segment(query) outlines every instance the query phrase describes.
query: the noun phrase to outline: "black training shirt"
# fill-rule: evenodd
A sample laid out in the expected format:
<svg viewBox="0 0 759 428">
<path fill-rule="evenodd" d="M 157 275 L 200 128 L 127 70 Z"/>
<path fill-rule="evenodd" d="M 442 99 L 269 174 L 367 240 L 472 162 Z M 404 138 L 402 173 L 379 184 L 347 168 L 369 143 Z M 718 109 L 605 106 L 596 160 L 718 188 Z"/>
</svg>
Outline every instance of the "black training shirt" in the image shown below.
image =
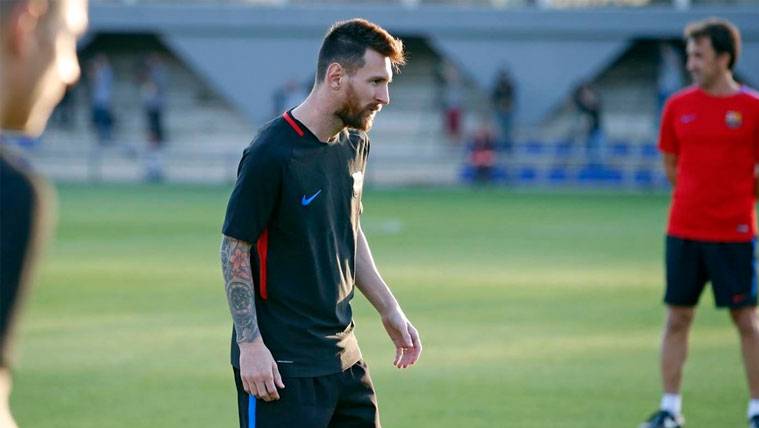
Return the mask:
<svg viewBox="0 0 759 428">
<path fill-rule="evenodd" d="M 341 133 L 335 142 L 323 143 L 288 112 L 264 126 L 244 152 L 238 170 L 238 178 L 228 204 L 223 230 L 224 235 L 253 244 L 251 262 L 256 290 L 256 305 L 258 324 L 264 342 L 273 355 L 283 376 L 311 377 L 341 372 L 362 358 L 354 335 L 350 301 L 354 294 L 356 241 L 360 215 L 363 179 L 370 143 L 365 134 L 355 131 Z M 233 329 L 231 363 L 239 368 L 239 351 Z"/>
</svg>

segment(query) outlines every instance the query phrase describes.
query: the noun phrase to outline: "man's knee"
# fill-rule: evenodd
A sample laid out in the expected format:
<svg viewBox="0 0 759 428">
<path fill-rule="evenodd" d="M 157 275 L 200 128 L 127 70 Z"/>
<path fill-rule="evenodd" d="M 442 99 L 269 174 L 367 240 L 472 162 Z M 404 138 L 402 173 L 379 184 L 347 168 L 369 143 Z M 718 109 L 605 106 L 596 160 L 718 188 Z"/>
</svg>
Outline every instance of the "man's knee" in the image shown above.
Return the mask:
<svg viewBox="0 0 759 428">
<path fill-rule="evenodd" d="M 730 314 L 733 321 L 741 336 L 759 337 L 759 318 L 757 314 L 756 308 L 742 308 L 740 309 L 731 310 Z"/>
<path fill-rule="evenodd" d="M 667 333 L 682 333 L 687 331 L 690 327 L 693 321 L 695 314 L 694 310 L 691 308 L 677 308 L 671 307 L 668 313 L 666 328 Z"/>
</svg>

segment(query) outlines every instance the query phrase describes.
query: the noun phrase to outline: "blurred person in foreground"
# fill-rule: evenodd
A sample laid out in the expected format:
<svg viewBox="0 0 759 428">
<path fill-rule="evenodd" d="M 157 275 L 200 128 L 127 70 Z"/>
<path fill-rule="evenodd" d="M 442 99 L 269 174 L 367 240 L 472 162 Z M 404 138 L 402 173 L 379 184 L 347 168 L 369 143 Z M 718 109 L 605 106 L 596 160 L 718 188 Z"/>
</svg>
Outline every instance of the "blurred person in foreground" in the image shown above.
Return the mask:
<svg viewBox="0 0 759 428">
<path fill-rule="evenodd" d="M 221 259 L 226 292 L 234 324 L 231 357 L 238 396 L 240 426 L 320 428 L 335 427 L 380 427 L 375 391 L 355 337 L 350 303 L 356 286 L 380 314 L 382 322 L 397 350 L 393 364 L 400 369 L 415 364 L 422 350 L 420 338 L 376 268 L 367 241 L 359 223 L 364 172 L 369 151 L 368 131 L 376 113 L 389 103 L 389 88 L 394 68 L 405 63 L 403 43 L 378 26 L 360 18 L 334 24 L 324 38 L 318 57 L 316 82 L 303 103 L 266 124 L 244 152 L 239 166 L 237 182 L 228 203 L 221 247 Z"/>
<path fill-rule="evenodd" d="M 38 138 L 41 134 L 52 111 L 63 95 L 67 86 L 77 81 L 80 73 L 76 52 L 76 40 L 85 30 L 87 22 L 87 0 L 0 0 L 0 423 L 3 428 L 16 426 L 9 409 L 9 399 L 11 387 L 10 370 L 10 359 L 12 328 L 19 309 L 20 301 L 28 287 L 36 255 L 45 235 L 49 206 L 46 196 L 47 188 L 43 181 L 29 169 L 23 159 L 1 141 L 14 133 Z"/>
<path fill-rule="evenodd" d="M 706 283 L 710 281 L 717 308 L 728 308 L 739 335 L 750 395 L 748 410 L 749 428 L 759 428 L 759 321 L 757 315 L 757 281 L 755 259 L 757 174 L 759 161 L 759 94 L 735 82 L 732 71 L 740 53 L 740 35 L 738 29 L 727 21 L 712 18 L 688 25 L 685 30 L 687 46 L 687 68 L 695 84 L 676 93 L 665 104 L 661 122 L 659 146 L 663 154 L 665 171 L 674 189 L 666 239 L 666 288 L 664 300 L 667 306 L 667 319 L 663 334 L 661 353 L 661 373 L 664 392 L 659 409 L 640 427 L 651 428 L 675 428 L 683 425 L 681 389 L 683 367 L 686 359 L 689 333 L 695 314 L 695 308 Z"/>
</svg>

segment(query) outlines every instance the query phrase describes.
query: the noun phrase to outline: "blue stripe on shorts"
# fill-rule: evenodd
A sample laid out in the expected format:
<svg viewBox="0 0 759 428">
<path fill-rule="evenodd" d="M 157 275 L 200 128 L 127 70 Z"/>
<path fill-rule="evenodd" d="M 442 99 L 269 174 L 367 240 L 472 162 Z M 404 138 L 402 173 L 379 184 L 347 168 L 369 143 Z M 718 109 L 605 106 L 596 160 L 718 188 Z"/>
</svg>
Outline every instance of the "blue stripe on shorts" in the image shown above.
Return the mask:
<svg viewBox="0 0 759 428">
<path fill-rule="evenodd" d="M 248 394 L 248 428 L 255 428 L 256 424 L 256 397 Z"/>
</svg>

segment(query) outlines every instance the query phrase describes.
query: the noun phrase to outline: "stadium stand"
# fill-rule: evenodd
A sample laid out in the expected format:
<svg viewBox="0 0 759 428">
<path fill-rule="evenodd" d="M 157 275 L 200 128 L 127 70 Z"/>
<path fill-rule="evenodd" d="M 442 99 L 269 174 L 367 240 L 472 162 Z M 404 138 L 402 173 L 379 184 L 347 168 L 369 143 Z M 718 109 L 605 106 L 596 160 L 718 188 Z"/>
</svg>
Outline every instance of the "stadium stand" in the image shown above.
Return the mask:
<svg viewBox="0 0 759 428">
<path fill-rule="evenodd" d="M 677 43 L 681 25 L 646 27 L 663 12 L 546 12 L 488 13 L 486 9 L 459 10 L 421 5 L 417 13 L 391 6 L 350 9 L 343 14 L 362 14 L 379 22 L 392 16 L 409 49 L 410 64 L 397 76 L 391 90 L 391 103 L 378 116 L 372 133 L 373 145 L 367 183 L 382 185 L 452 185 L 467 176 L 465 147 L 451 145 L 442 131 L 442 116 L 435 73 L 444 59 L 458 66 L 464 79 L 464 130 L 469 134 L 479 119 L 488 114 L 490 72 L 503 63 L 500 58 L 513 59 L 517 93 L 517 116 L 513 152 L 498 152 L 499 181 L 519 186 L 607 186 L 648 189 L 666 186 L 655 145 L 657 106 L 656 87 L 657 41 L 664 39 Z M 253 50 L 270 40 L 297 49 L 324 30 L 324 22 L 331 22 L 337 15 L 325 9 L 295 8 L 285 14 L 277 8 L 255 5 L 240 8 L 240 0 L 191 8 L 172 7 L 168 1 L 149 7 L 150 0 L 120 1 L 96 0 L 92 14 L 93 32 L 81 47 L 83 63 L 101 51 L 110 57 L 116 78 L 114 87 L 115 145 L 98 151 L 89 124 L 86 81 L 74 90 L 76 121 L 73 127 L 52 126 L 43 137 L 45 144 L 29 143 L 35 164 L 54 178 L 65 180 L 138 181 L 145 177 L 146 133 L 135 66 L 149 52 L 161 52 L 166 60 L 169 78 L 166 121 L 168 140 L 164 153 L 167 180 L 188 182 L 229 182 L 234 179 L 237 160 L 258 126 L 272 116 L 272 94 L 285 77 L 279 67 L 249 69 L 236 62 L 222 43 L 231 42 Z M 588 162 L 577 128 L 577 116 L 571 102 L 573 84 L 590 80 L 602 98 L 605 142 L 601 161 Z M 277 18 L 301 21 L 300 31 L 288 39 L 263 22 Z M 269 60 L 291 69 L 301 69 L 313 60 L 292 55 Z M 742 72 L 753 69 L 756 41 L 748 30 Z M 581 48 L 576 58 L 564 55 L 545 62 L 542 56 L 563 52 L 570 48 Z M 484 52 L 501 45 L 500 39 L 511 43 L 488 59 L 470 51 Z M 564 65 L 561 82 L 551 81 L 557 63 Z M 694 13 L 667 11 L 686 23 Z M 227 52 L 223 55 L 203 57 L 209 46 Z M 756 12 L 740 13 L 749 28 Z M 246 15 L 246 7 L 265 12 Z M 230 58 L 220 69 L 217 58 Z M 529 58 L 518 56 L 520 52 L 531 52 Z M 516 19 L 499 22 L 498 16 Z M 413 18 L 425 16 L 416 26 Z M 753 83 L 758 76 L 746 76 Z"/>
</svg>

